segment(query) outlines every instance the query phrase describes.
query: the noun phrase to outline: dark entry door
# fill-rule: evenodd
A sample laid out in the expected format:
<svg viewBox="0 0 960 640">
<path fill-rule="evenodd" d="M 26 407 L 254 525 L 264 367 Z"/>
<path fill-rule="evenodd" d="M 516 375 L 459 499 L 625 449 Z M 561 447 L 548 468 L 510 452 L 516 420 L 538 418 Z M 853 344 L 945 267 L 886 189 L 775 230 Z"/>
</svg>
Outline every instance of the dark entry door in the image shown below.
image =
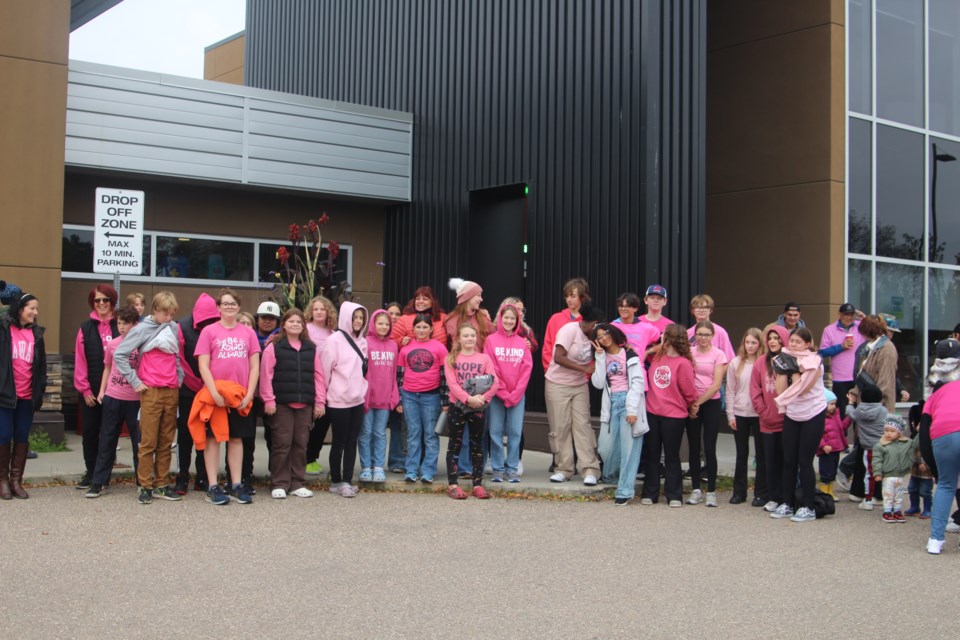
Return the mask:
<svg viewBox="0 0 960 640">
<path fill-rule="evenodd" d="M 469 279 L 474 280 L 483 287 L 484 306 L 494 318 L 500 303 L 506 296 L 515 295 L 525 299 L 525 254 L 527 207 L 526 184 L 518 184 L 471 191 L 470 198 Z"/>
</svg>

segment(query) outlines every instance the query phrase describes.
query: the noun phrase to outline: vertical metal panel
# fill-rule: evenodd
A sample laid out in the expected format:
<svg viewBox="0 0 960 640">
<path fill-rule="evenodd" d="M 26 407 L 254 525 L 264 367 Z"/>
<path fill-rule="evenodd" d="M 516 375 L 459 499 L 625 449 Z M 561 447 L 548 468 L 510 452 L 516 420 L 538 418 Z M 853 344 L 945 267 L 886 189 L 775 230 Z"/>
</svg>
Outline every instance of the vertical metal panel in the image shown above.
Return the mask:
<svg viewBox="0 0 960 640">
<path fill-rule="evenodd" d="M 612 315 L 615 296 L 624 291 L 641 291 L 652 281 L 663 283 L 671 293 L 667 314 L 682 323 L 688 319 L 687 300 L 700 290 L 703 279 L 706 0 L 509 0 L 300 0 L 296 2 L 248 1 L 246 82 L 250 85 L 411 112 L 415 115 L 412 202 L 392 210 L 387 220 L 384 283 L 386 297 L 406 300 L 418 284 L 432 284 L 448 305 L 454 301 L 444 282 L 456 274 L 483 282 L 483 274 L 467 273 L 469 191 L 501 184 L 529 181 L 529 266 L 526 295 L 533 326 L 541 333 L 549 314 L 562 306 L 560 288 L 569 276 L 588 277 L 595 300 Z M 540 405 L 539 391 L 532 392 L 531 406 Z"/>
</svg>

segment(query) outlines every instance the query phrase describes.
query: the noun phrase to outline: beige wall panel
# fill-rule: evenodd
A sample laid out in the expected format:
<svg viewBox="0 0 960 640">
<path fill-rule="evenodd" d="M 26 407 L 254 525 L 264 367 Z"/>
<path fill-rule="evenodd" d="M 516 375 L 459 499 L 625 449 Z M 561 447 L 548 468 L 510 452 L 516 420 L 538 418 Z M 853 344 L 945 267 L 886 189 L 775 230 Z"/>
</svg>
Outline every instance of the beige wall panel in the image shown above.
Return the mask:
<svg viewBox="0 0 960 640">
<path fill-rule="evenodd" d="M 830 171 L 831 179 L 845 181 L 846 131 L 846 114 L 845 91 L 846 80 L 845 57 L 845 27 L 834 25 L 830 29 L 831 69 L 830 134 Z M 841 205 L 840 211 L 844 210 Z"/>
<path fill-rule="evenodd" d="M 726 0 L 711 0 L 708 9 L 708 48 L 712 50 L 776 36 L 830 23 L 843 24 L 845 14 L 843 0 Z"/>
<path fill-rule="evenodd" d="M 207 78 L 215 81 L 240 85 L 244 85 L 244 70 L 241 66 L 241 68 L 230 71 L 216 77 L 211 78 Z"/>
<path fill-rule="evenodd" d="M 831 50 L 833 31 L 830 27 L 819 27 L 708 54 L 707 171 L 707 193 L 713 193 L 842 178 L 842 168 L 831 167 L 832 139 L 830 128 L 833 102 L 838 98 L 842 103 L 843 95 L 833 96 Z"/>
<path fill-rule="evenodd" d="M 39 300 L 39 318 L 38 323 L 46 329 L 45 338 L 47 353 L 59 353 L 61 345 L 60 340 L 60 319 L 59 312 L 61 284 L 60 272 L 56 269 L 46 269 L 12 266 L 2 266 L 0 270 L 0 278 L 20 287 L 24 293 L 34 294 Z"/>
<path fill-rule="evenodd" d="M 775 322 L 783 310 L 783 302 L 778 305 L 756 306 L 719 309 L 712 317 L 727 330 L 734 348 L 736 350 L 745 331 L 750 327 L 756 327 L 762 330 L 767 324 Z M 813 334 L 815 342 L 819 343 L 823 329 L 829 323 L 836 320 L 836 314 L 837 306 L 832 306 L 820 304 L 802 305 L 801 317 Z"/>
<path fill-rule="evenodd" d="M 242 75 L 244 64 L 244 49 L 245 37 L 241 36 L 215 48 L 205 52 L 204 61 L 204 79 L 224 81 L 223 77 L 229 74 L 233 74 L 239 69 L 241 80 L 237 83 L 242 85 Z"/>
<path fill-rule="evenodd" d="M 71 2 L 68 0 L 0 0 L 0 56 L 5 56 L 46 62 L 65 66 L 68 58 Z"/>
</svg>

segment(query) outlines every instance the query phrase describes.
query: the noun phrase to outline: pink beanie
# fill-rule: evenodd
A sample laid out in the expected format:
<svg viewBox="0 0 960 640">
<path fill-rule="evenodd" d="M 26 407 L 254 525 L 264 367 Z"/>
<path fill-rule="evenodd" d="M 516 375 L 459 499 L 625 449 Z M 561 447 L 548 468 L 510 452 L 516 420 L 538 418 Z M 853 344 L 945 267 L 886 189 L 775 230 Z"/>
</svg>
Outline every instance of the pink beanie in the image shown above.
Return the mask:
<svg viewBox="0 0 960 640">
<path fill-rule="evenodd" d="M 476 282 L 468 281 L 458 278 L 451 278 L 448 284 L 449 288 L 455 291 L 457 296 L 457 303 L 461 304 L 473 297 L 482 293 L 482 289 Z"/>
</svg>

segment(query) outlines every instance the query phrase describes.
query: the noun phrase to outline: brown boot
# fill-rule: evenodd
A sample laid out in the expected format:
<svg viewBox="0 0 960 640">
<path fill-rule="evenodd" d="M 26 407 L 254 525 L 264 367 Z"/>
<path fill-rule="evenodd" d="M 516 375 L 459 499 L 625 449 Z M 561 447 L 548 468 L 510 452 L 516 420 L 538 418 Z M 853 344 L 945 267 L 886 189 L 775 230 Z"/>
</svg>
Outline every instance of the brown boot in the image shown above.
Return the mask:
<svg viewBox="0 0 960 640">
<path fill-rule="evenodd" d="M 27 499 L 29 496 L 22 486 L 21 482 L 23 478 L 24 471 L 29 448 L 29 443 L 15 443 L 13 449 L 10 477 L 11 490 L 15 497 L 21 499 Z"/>
<path fill-rule="evenodd" d="M 0 446 L 0 499 L 4 500 L 8 500 L 12 499 L 12 495 L 9 480 L 9 474 L 12 446 L 11 442 Z"/>
</svg>

